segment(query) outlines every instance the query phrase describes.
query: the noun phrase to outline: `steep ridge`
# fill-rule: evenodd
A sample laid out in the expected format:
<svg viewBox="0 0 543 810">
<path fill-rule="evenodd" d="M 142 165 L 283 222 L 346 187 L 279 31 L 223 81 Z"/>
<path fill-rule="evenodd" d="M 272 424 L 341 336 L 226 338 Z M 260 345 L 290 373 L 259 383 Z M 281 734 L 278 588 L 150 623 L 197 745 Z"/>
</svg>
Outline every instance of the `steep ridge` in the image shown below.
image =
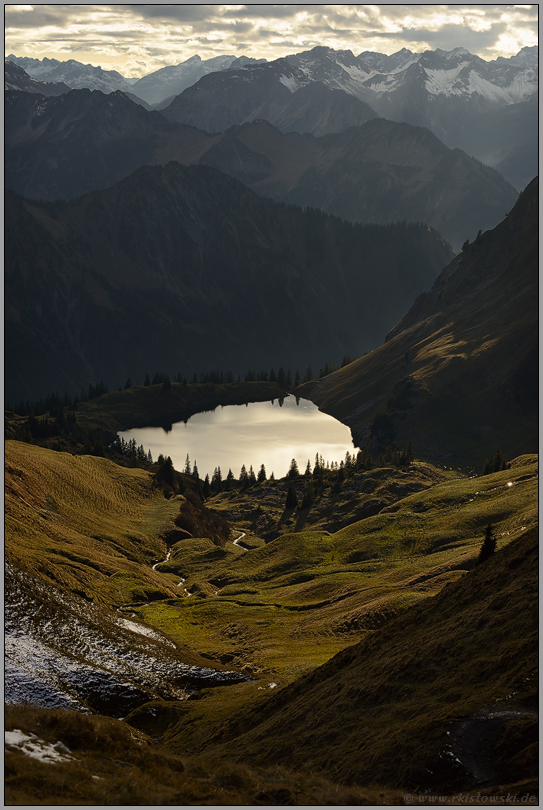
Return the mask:
<svg viewBox="0 0 543 810">
<path fill-rule="evenodd" d="M 70 91 L 70 88 L 61 82 L 57 83 L 51 83 L 42 81 L 38 81 L 32 78 L 20 67 L 14 63 L 6 59 L 5 62 L 5 90 L 12 90 L 21 91 L 29 93 L 39 93 L 44 96 L 57 96 Z"/>
<path fill-rule="evenodd" d="M 169 121 L 184 123 L 210 132 L 221 132 L 233 125 L 262 118 L 277 126 L 284 131 L 310 132 L 317 135 L 344 130 L 350 126 L 359 125 L 376 116 L 373 110 L 365 103 L 340 89 L 333 89 L 320 82 L 313 82 L 300 70 L 283 58 L 270 63 L 251 65 L 205 76 L 177 97 L 162 112 Z"/>
<path fill-rule="evenodd" d="M 140 166 L 150 161 L 171 128 L 159 113 L 147 111 L 119 91 L 106 95 L 97 90 L 82 89 L 70 91 L 56 98 L 44 98 L 39 95 L 13 91 L 6 92 L 5 150 L 6 154 L 5 185 L 21 194 L 36 199 L 69 199 L 91 191 L 110 186 Z"/>
<path fill-rule="evenodd" d="M 538 413 L 537 402 L 538 354 L 538 179 L 533 180 L 506 217 L 494 230 L 483 233 L 443 270 L 429 293 L 421 295 L 404 318 L 389 333 L 386 343 L 377 350 L 304 390 L 320 407 L 350 425 L 359 442 L 369 441 L 374 418 L 386 412 L 399 441 L 411 440 L 418 454 L 450 464 L 471 463 L 478 466 L 499 445 L 510 457 L 537 447 Z M 411 391 L 402 404 L 399 394 L 402 387 Z"/>
<path fill-rule="evenodd" d="M 360 643 L 341 652 L 321 667 L 270 697 L 265 706 L 234 713 L 215 735 L 211 734 L 201 744 L 207 755 L 227 754 L 238 759 L 250 750 L 252 763 L 272 762 L 321 772 L 341 781 L 428 788 L 446 791 L 477 785 L 477 776 L 456 749 L 450 735 L 454 719 L 482 710 L 512 709 L 511 717 L 532 717 L 530 700 L 537 687 L 537 528 L 512 543 L 457 582 L 449 584 L 438 596 L 424 600 Z M 524 774 L 520 765 L 515 778 L 535 776 L 536 760 L 527 756 Z M 481 754 L 492 758 L 496 729 Z M 170 734 L 170 745 L 183 734 L 181 726 Z M 519 753 L 529 741 L 518 739 Z"/>
<path fill-rule="evenodd" d="M 48 393 L 53 388 L 76 390 L 102 378 L 115 387 L 129 375 L 136 381 L 153 368 L 169 368 L 172 375 L 216 368 L 245 374 L 247 369 L 283 365 L 295 369 L 322 362 L 323 356 L 359 353 L 378 344 L 420 291 L 430 286 L 440 268 L 450 259 L 451 251 L 438 234 L 421 225 L 371 226 L 351 225 L 317 211 L 305 212 L 266 200 L 215 169 L 171 163 L 164 167 L 143 167 L 113 187 L 69 203 L 29 204 L 10 192 L 6 199 L 6 346 L 8 353 L 6 393 L 8 398 Z"/>
</svg>

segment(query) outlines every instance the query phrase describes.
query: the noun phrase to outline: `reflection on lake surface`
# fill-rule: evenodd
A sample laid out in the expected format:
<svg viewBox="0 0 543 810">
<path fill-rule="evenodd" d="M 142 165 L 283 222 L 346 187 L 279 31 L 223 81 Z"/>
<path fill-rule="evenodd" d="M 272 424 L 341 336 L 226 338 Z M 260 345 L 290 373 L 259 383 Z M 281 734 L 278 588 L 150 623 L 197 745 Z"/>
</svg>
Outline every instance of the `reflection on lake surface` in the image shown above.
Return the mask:
<svg viewBox="0 0 543 810">
<path fill-rule="evenodd" d="M 216 467 L 220 467 L 223 479 L 230 468 L 237 479 L 243 464 L 248 470 L 251 464 L 256 474 L 264 463 L 268 478 L 272 471 L 277 479 L 286 475 L 292 459 L 296 459 L 300 472 L 304 473 L 308 459 L 313 467 L 316 453 L 322 456 L 325 463 L 344 460 L 346 451 L 353 452 L 353 445 L 350 430 L 331 416 L 323 413 L 310 401 L 288 396 L 281 406 L 278 400 L 220 407 L 213 411 L 194 415 L 188 421 L 174 424 L 170 432 L 158 427 L 138 428 L 118 433 L 127 441 L 134 438 L 138 447 L 141 443 L 147 452 L 149 448 L 155 461 L 160 454 L 171 457 L 175 468 L 183 471 L 187 454 L 192 465 L 196 462 L 201 479 L 207 474 L 211 477 Z"/>
</svg>

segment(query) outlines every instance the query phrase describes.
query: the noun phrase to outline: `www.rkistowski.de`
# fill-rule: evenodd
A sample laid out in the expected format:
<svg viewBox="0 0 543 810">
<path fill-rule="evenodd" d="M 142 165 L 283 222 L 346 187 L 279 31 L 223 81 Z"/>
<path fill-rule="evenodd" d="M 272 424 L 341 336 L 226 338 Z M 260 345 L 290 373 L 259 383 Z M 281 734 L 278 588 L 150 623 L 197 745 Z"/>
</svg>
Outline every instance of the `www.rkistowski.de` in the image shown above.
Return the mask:
<svg viewBox="0 0 543 810">
<path fill-rule="evenodd" d="M 426 794 L 405 794 L 404 799 L 406 805 L 420 804 L 433 805 L 439 804 L 444 805 L 530 805 L 534 806 L 538 804 L 538 798 L 535 794 L 526 793 L 521 795 L 509 793 L 497 796 L 469 793 L 460 793 L 450 796 Z"/>
</svg>

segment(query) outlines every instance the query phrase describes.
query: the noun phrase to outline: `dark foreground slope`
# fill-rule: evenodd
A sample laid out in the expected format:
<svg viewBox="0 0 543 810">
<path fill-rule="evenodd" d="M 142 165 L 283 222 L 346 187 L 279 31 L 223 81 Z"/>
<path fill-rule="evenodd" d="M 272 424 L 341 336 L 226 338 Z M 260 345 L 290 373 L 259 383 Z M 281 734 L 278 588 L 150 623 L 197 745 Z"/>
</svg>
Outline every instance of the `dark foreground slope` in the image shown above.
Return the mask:
<svg viewBox="0 0 543 810">
<path fill-rule="evenodd" d="M 101 379 L 115 388 L 129 376 L 142 383 L 145 374 L 160 369 L 189 377 L 195 372 L 218 369 L 245 374 L 248 368 L 291 367 L 292 371 L 328 360 L 339 362 L 345 353 L 359 354 L 376 346 L 422 289 L 427 289 L 452 254 L 439 235 L 422 225 L 371 226 L 351 225 L 317 211 L 305 212 L 263 199 L 214 168 L 169 165 L 142 168 L 113 187 L 69 203 L 33 204 L 9 192 L 6 199 L 6 395 L 9 400 L 39 396 L 56 389 L 73 391 Z"/>
<path fill-rule="evenodd" d="M 483 234 L 461 252 L 439 276 L 430 292 L 420 296 L 406 316 L 391 331 L 384 346 L 306 389 L 304 395 L 313 399 L 320 407 L 350 425 L 360 443 L 370 439 L 375 418 L 384 412 L 388 438 L 412 441 L 418 454 L 451 464 L 480 464 L 498 445 L 510 457 L 537 449 L 538 423 L 538 179 L 533 180 L 505 219 L 493 230 Z"/>
<path fill-rule="evenodd" d="M 499 784 L 536 775 L 537 755 L 530 741 L 534 715 L 532 699 L 537 687 L 537 529 L 531 530 L 433 598 L 426 599 L 354 647 L 347 648 L 314 672 L 269 698 L 267 704 L 233 714 L 219 732 L 200 743 L 207 752 L 242 759 L 250 752 L 254 764 L 271 762 L 326 775 L 345 783 L 400 785 L 445 791 L 485 784 Z M 516 771 L 512 778 L 494 746 L 507 723 L 516 728 Z M 457 723 L 476 714 L 472 745 Z M 182 722 L 176 733 L 183 738 Z"/>
</svg>

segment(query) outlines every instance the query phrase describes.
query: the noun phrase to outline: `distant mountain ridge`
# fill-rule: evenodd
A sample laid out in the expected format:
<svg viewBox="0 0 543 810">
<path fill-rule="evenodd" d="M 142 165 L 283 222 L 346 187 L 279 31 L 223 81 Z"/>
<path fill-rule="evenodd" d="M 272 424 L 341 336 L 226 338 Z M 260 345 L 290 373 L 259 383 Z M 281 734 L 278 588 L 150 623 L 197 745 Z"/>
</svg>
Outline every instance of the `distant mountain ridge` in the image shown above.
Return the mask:
<svg viewBox="0 0 543 810">
<path fill-rule="evenodd" d="M 5 90 L 14 90 L 31 93 L 39 93 L 45 96 L 57 96 L 70 91 L 70 88 L 65 84 L 61 82 L 57 83 L 38 81 L 32 78 L 20 67 L 13 62 L 5 59 Z"/>
<path fill-rule="evenodd" d="M 50 82 L 63 82 L 71 89 L 96 89 L 108 93 L 118 90 L 125 92 L 132 92 L 133 81 L 125 79 L 117 70 L 105 70 L 100 67 L 81 63 L 73 59 L 62 61 L 46 58 L 40 60 L 29 57 L 20 57 L 10 54 L 7 59 L 23 68 L 31 77 Z"/>
<path fill-rule="evenodd" d="M 104 96 L 100 91 L 78 90 L 51 100 L 14 92 L 5 94 L 5 184 L 24 196 L 36 199 L 72 198 L 113 184 L 144 164 L 165 164 L 172 160 L 188 165 L 195 163 L 210 165 L 236 178 L 262 195 L 304 206 L 317 207 L 351 221 L 385 224 L 402 220 L 427 222 L 459 249 L 466 238 L 475 238 L 477 232 L 494 226 L 516 201 L 516 192 L 496 173 L 457 150 L 449 150 L 428 130 L 375 118 L 358 127 L 319 138 L 293 133 L 284 134 L 263 120 L 233 128 L 215 137 L 183 124 L 168 123 L 158 112 L 147 112 L 118 92 Z M 313 83 L 292 95 L 283 87 L 289 99 L 307 93 L 308 114 L 325 115 L 325 109 L 309 102 L 319 87 L 333 99 L 353 98 Z M 306 113 L 296 106 L 298 116 Z"/>
<path fill-rule="evenodd" d="M 459 251 L 465 239 L 474 239 L 479 231 L 494 227 L 514 204 L 518 194 L 500 175 L 459 150 L 449 150 L 427 129 L 375 118 L 358 127 L 318 138 L 292 133 L 282 134 L 265 121 L 257 121 L 233 128 L 218 136 L 202 136 L 197 141 L 187 129 L 177 136 L 175 157 L 186 163 L 194 162 L 214 166 L 244 182 L 260 194 L 299 205 L 316 207 L 354 222 L 384 223 L 407 220 L 426 222 L 437 230 Z"/>
<path fill-rule="evenodd" d="M 213 72 L 221 71 L 233 66 L 238 67 L 266 60 L 258 60 L 247 57 L 219 56 L 207 60 L 203 60 L 196 55 L 175 66 L 167 66 L 145 76 L 134 83 L 132 92 L 150 104 L 157 104 L 164 101 L 168 97 L 174 97 L 193 84 L 204 75 Z"/>
<path fill-rule="evenodd" d="M 324 83 L 311 81 L 301 69 L 282 58 L 270 63 L 246 66 L 204 76 L 197 83 L 180 94 L 161 112 L 170 121 L 188 124 L 212 133 L 222 132 L 231 126 L 258 119 L 265 119 L 283 131 L 311 132 L 315 136 L 344 130 L 353 125 L 359 125 L 376 116 L 372 108 L 342 89 L 329 87 Z M 307 100 L 313 110 L 313 120 L 307 120 Z"/>
<path fill-rule="evenodd" d="M 192 375 L 194 371 L 218 369 L 245 374 L 248 368 L 264 368 L 284 364 L 305 371 L 307 365 L 366 351 L 378 344 L 422 289 L 426 289 L 453 254 L 438 234 L 421 225 L 355 226 L 317 211 L 306 212 L 261 198 L 239 183 L 211 167 L 170 165 L 141 168 L 112 188 L 93 193 L 70 203 L 30 204 L 9 191 L 6 197 L 6 396 L 11 399 L 42 396 L 52 389 L 73 391 L 103 378 L 111 386 L 130 376 L 135 380 L 158 368 Z"/>
<path fill-rule="evenodd" d="M 343 131 L 344 124 L 328 120 L 326 129 L 302 128 L 294 121 L 283 122 L 278 113 L 278 105 L 287 105 L 284 88 L 296 97 L 309 83 L 318 83 L 331 90 L 349 95 L 364 103 L 379 116 L 428 128 L 450 147 L 459 147 L 487 164 L 506 166 L 508 179 L 519 190 L 537 173 L 537 151 L 534 147 L 534 132 L 538 132 L 533 117 L 522 118 L 517 127 L 509 127 L 509 142 L 504 145 L 500 136 L 500 114 L 505 115 L 512 104 L 538 104 L 537 48 L 520 53 L 518 60 L 488 63 L 461 48 L 448 52 L 438 50 L 415 54 L 404 50 L 390 57 L 380 54 L 354 56 L 351 51 L 337 51 L 320 45 L 310 51 L 282 58 L 264 65 L 250 66 L 204 77 L 177 97 L 163 112 L 168 119 L 197 126 L 210 132 L 222 131 L 229 126 L 264 117 L 283 131 L 308 131 L 314 134 Z M 525 155 L 528 143 L 530 151 L 528 163 Z"/>
<path fill-rule="evenodd" d="M 350 50 L 337 51 L 321 45 L 310 50 L 268 62 L 223 56 L 203 61 L 197 55 L 176 66 L 169 66 L 135 81 L 125 79 L 115 71 L 107 71 L 74 61 L 38 60 L 11 55 L 7 58 L 24 68 L 35 79 L 63 82 L 73 88 L 99 89 L 108 93 L 117 90 L 134 93 L 136 102 L 157 104 L 169 120 L 188 124 L 214 133 L 262 117 L 283 131 L 309 132 L 316 135 L 339 132 L 377 116 L 430 129 L 447 147 L 460 149 L 500 171 L 519 192 L 538 171 L 538 46 L 526 47 L 513 57 L 487 62 L 462 48 L 414 53 L 405 48 L 390 56 L 366 51 L 355 57 Z"/>
</svg>

